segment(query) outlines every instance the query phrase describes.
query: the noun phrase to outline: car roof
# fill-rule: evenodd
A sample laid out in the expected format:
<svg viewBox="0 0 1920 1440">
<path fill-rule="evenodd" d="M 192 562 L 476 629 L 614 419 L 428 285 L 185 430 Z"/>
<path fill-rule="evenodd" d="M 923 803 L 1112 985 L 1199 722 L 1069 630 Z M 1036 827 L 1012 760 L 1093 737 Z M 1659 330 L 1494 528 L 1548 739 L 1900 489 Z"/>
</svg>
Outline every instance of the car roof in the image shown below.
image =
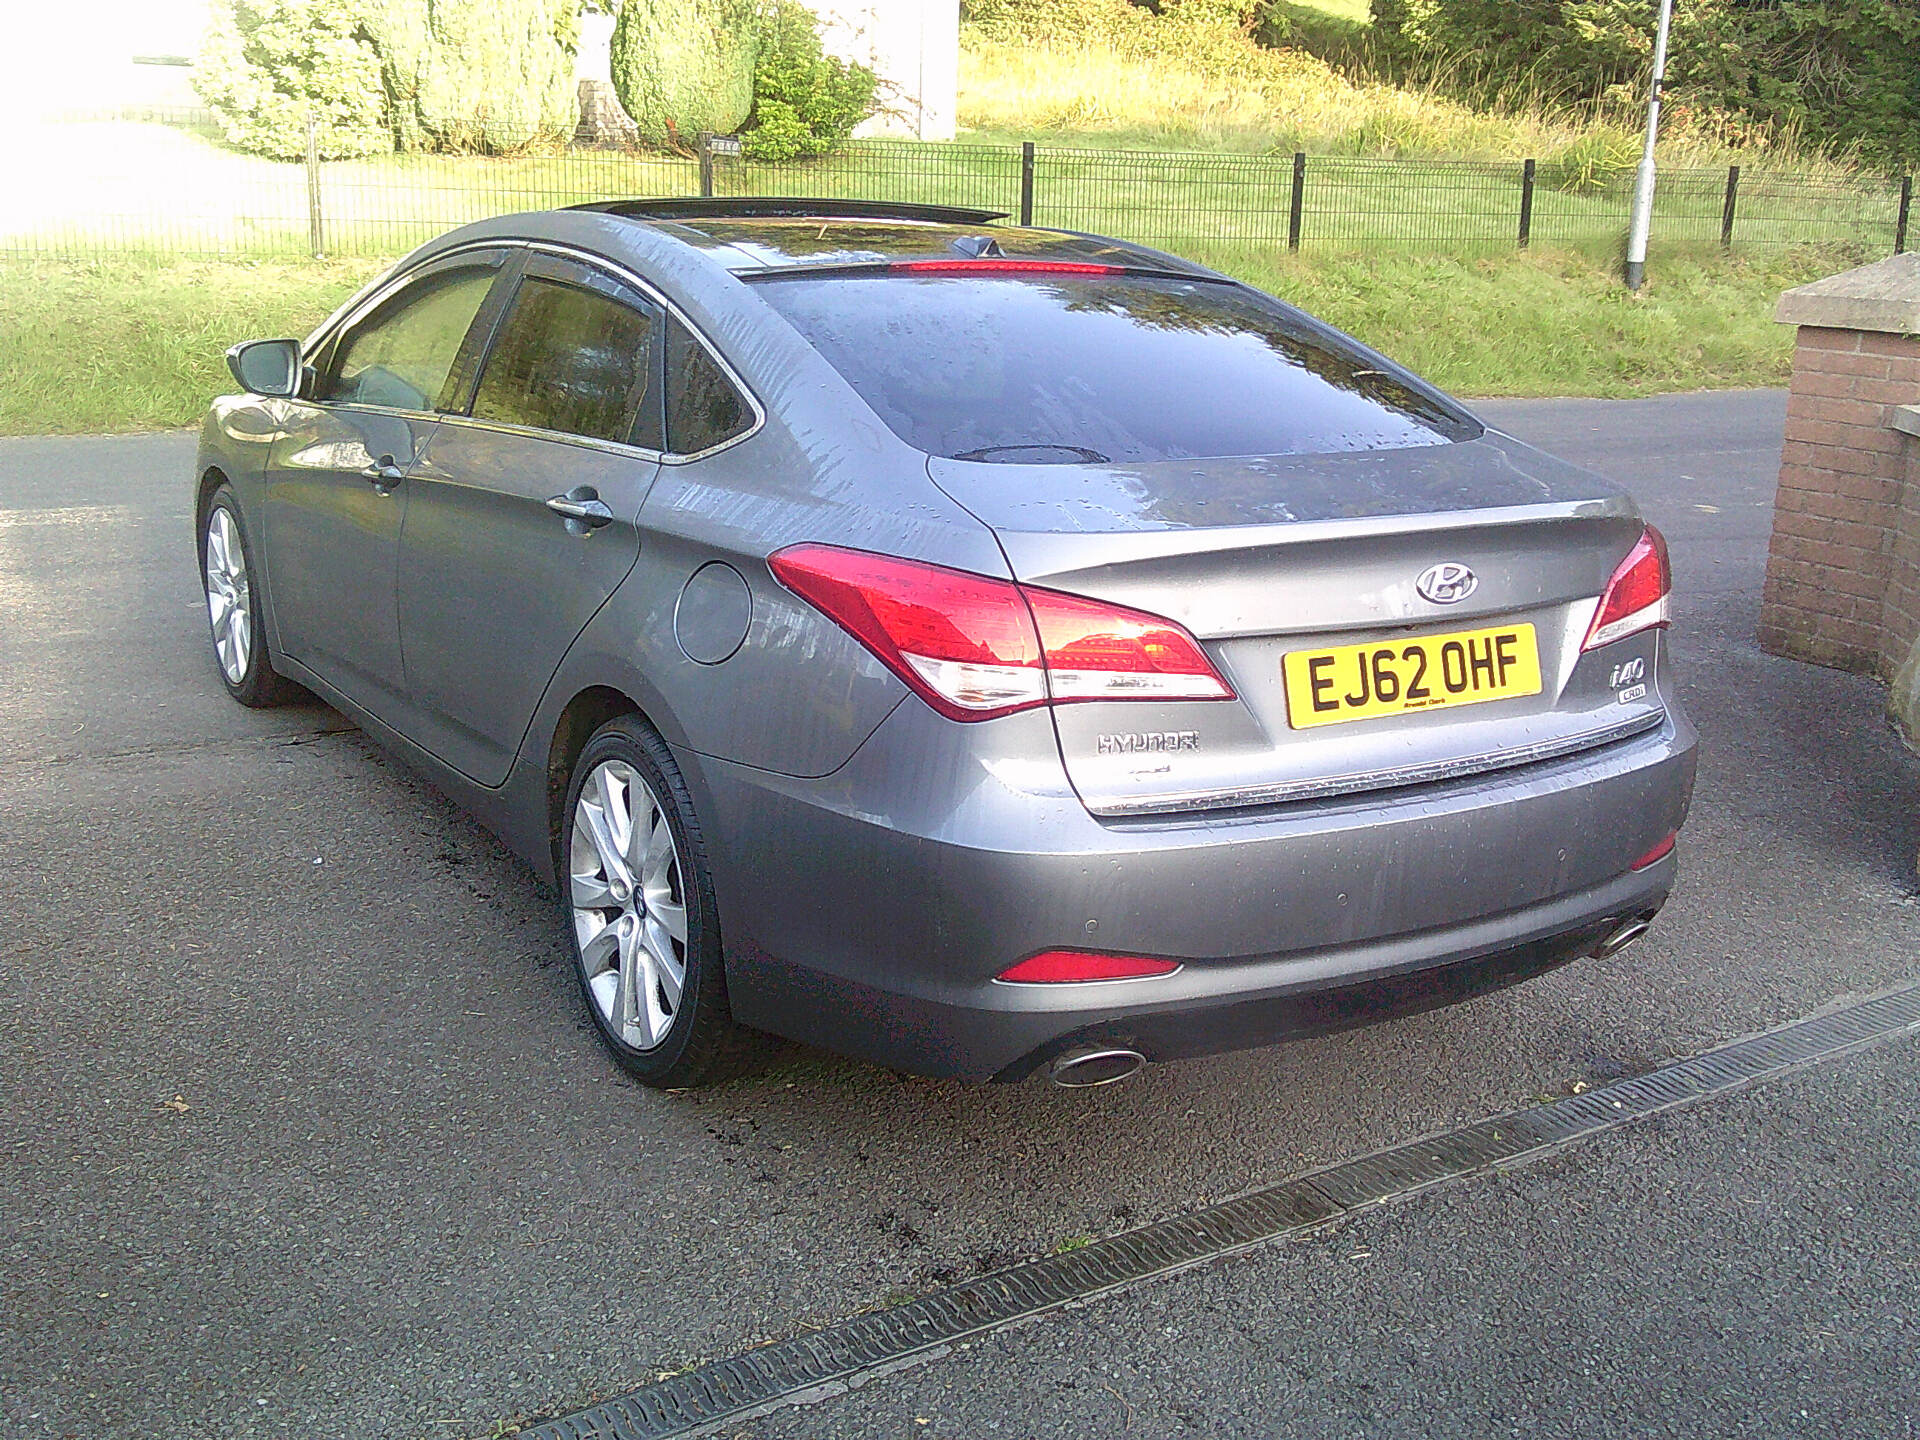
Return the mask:
<svg viewBox="0 0 1920 1440">
<path fill-rule="evenodd" d="M 609 201 L 574 207 L 630 222 L 685 244 L 736 275 L 922 259 L 1001 257 L 1017 259 L 1099 262 L 1136 268 L 1212 275 L 1206 268 L 1140 245 L 1085 233 L 996 223 L 1006 218 L 1000 211 L 884 202 L 771 197 L 676 198 L 661 200 Z"/>
</svg>

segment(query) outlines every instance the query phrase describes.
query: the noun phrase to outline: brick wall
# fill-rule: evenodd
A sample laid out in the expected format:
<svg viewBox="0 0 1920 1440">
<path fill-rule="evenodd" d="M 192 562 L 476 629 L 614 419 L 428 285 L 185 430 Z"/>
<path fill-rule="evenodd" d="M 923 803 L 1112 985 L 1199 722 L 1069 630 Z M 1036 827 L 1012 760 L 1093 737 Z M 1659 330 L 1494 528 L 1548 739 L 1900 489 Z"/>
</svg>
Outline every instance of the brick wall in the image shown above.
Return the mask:
<svg viewBox="0 0 1920 1440">
<path fill-rule="evenodd" d="M 1890 679 L 1920 636 L 1920 440 L 1893 428 L 1898 407 L 1920 403 L 1920 336 L 1802 325 L 1798 332 L 1774 522 L 1759 629 L 1760 644 L 1770 652 Z"/>
</svg>

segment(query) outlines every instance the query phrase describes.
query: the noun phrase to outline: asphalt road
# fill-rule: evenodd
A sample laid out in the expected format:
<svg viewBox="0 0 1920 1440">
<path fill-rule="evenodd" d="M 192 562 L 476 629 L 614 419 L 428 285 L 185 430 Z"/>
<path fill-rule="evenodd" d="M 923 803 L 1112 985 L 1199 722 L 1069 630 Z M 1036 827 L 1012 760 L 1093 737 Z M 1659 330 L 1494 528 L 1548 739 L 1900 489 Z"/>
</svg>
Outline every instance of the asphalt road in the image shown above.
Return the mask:
<svg viewBox="0 0 1920 1440">
<path fill-rule="evenodd" d="M 227 702 L 212 671 L 191 557 L 189 437 L 0 442 L 0 1436 L 458 1436 L 589 1399 L 777 1335 L 1344 1157 L 1624 1074 L 1920 973 L 1920 765 L 1891 739 L 1872 683 L 1760 655 L 1752 642 L 1784 397 L 1759 393 L 1483 406 L 1498 422 L 1630 484 L 1673 543 L 1688 700 L 1705 742 L 1677 895 L 1645 943 L 1453 1010 L 1290 1047 L 1159 1068 L 1095 1093 L 924 1082 L 793 1049 L 762 1075 L 702 1095 L 655 1095 L 602 1059 L 577 999 L 555 910 L 493 839 L 324 708 L 250 714 Z M 1916 1046 L 1896 1045 L 1503 1177 L 1474 1181 L 1296 1243 L 1025 1328 L 841 1400 L 741 1426 L 752 1435 L 1576 1432 L 1781 1433 L 1799 1419 L 1828 1433 L 1913 1434 L 1913 1272 Z"/>
</svg>

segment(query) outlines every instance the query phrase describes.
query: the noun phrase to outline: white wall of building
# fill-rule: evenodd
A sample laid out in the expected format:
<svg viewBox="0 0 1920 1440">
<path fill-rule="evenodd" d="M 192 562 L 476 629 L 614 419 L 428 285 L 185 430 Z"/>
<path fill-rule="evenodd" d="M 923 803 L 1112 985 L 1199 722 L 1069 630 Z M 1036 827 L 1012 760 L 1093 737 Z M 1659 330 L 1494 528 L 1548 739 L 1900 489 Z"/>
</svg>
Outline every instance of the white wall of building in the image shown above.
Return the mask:
<svg viewBox="0 0 1920 1440">
<path fill-rule="evenodd" d="M 823 41 L 829 53 L 869 66 L 879 76 L 881 113 L 863 124 L 857 133 L 864 135 L 898 135 L 927 140 L 946 140 L 954 138 L 957 104 L 959 0 L 805 0 L 822 18 Z"/>
</svg>

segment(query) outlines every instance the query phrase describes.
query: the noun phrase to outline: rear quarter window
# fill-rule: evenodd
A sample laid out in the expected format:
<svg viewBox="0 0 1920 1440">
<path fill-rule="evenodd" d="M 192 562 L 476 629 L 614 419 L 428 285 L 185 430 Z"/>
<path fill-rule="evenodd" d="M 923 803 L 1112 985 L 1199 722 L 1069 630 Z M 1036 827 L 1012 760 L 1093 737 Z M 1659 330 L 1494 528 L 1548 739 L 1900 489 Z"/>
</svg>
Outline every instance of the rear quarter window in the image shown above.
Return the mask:
<svg viewBox="0 0 1920 1440">
<path fill-rule="evenodd" d="M 1001 275 L 987 277 L 884 275 L 790 277 L 755 282 L 755 289 L 825 357 L 902 440 L 930 454 L 954 459 L 1009 463 L 1137 463 L 1194 458 L 1350 452 L 1440 444 L 1478 437 L 1480 424 L 1436 390 L 1398 376 L 1351 342 L 1253 289 L 1233 284 L 1139 276 Z"/>
<path fill-rule="evenodd" d="M 666 338 L 666 434 L 668 450 L 681 455 L 698 454 L 731 440 L 753 426 L 754 414 L 747 401 L 704 346 L 680 320 L 670 318 Z"/>
</svg>

